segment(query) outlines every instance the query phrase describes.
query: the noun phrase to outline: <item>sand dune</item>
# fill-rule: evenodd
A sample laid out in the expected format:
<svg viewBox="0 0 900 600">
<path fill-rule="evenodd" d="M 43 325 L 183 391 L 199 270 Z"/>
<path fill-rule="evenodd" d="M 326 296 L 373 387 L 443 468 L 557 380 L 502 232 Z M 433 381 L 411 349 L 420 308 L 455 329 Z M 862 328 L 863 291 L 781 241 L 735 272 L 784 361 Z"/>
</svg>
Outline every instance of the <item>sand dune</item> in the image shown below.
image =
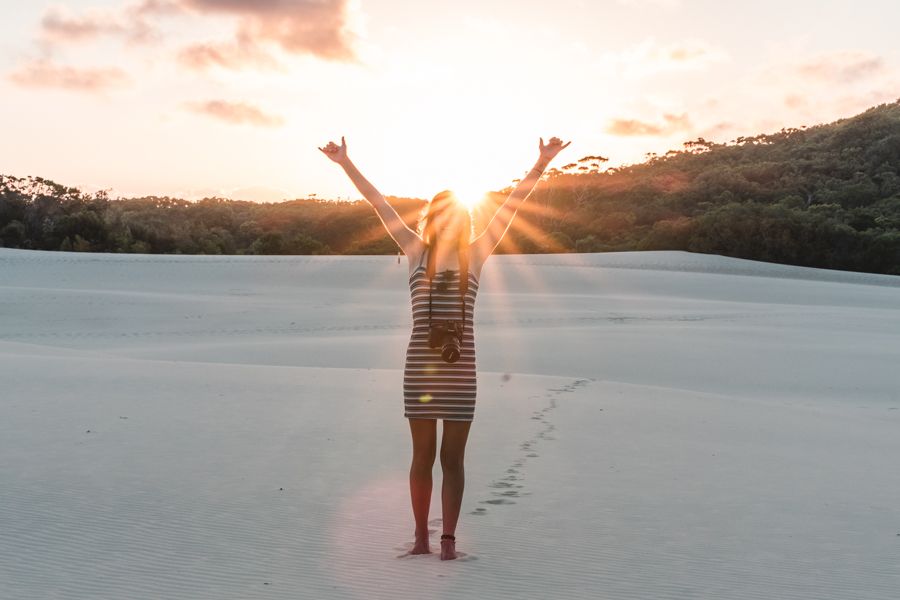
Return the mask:
<svg viewBox="0 0 900 600">
<path fill-rule="evenodd" d="M 411 443 L 402 405 L 402 363 L 411 323 L 406 261 L 389 256 L 294 257 L 114 255 L 0 250 L 0 598 L 895 598 L 900 585 L 900 483 L 895 463 L 900 449 L 900 277 L 803 268 L 681 252 L 493 256 L 482 274 L 475 317 L 478 355 L 478 405 L 467 452 L 465 497 L 457 535 L 461 559 L 441 562 L 436 555 L 404 556 L 414 533 L 406 477 Z M 432 503 L 433 547 L 441 526 L 438 487 Z"/>
</svg>

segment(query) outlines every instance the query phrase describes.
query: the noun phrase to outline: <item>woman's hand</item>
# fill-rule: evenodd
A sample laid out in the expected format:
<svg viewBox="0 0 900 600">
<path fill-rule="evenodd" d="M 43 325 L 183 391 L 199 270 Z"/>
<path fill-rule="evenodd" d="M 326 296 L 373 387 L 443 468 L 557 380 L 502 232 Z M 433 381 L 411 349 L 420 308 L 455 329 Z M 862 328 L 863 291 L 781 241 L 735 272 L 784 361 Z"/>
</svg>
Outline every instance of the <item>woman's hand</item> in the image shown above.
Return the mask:
<svg viewBox="0 0 900 600">
<path fill-rule="evenodd" d="M 339 146 L 333 142 L 329 142 L 324 148 L 320 147 L 318 148 L 333 161 L 342 165 L 348 160 L 347 153 L 347 146 L 344 139 L 344 136 L 341 137 L 342 142 L 340 146 Z"/>
<path fill-rule="evenodd" d="M 551 137 L 547 145 L 544 144 L 542 137 L 540 139 L 540 156 L 548 162 L 554 158 L 560 151 L 568 146 L 572 142 L 570 141 L 563 145 L 560 139 L 556 137 Z"/>
</svg>

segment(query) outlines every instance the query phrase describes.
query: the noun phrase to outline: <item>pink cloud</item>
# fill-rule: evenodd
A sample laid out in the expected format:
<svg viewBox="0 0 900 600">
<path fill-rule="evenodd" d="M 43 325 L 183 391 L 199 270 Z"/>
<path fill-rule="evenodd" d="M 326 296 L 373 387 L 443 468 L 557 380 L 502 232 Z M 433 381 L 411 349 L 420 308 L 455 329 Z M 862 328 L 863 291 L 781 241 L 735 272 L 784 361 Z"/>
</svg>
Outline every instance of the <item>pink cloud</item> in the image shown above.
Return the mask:
<svg viewBox="0 0 900 600">
<path fill-rule="evenodd" d="M 68 66 L 56 65 L 46 59 L 39 59 L 26 64 L 15 71 L 7 75 L 8 79 L 19 86 L 35 88 L 56 88 L 74 91 L 91 92 L 97 92 L 115 88 L 126 87 L 132 82 L 130 78 L 123 70 L 116 68 L 79 68 Z"/>
<path fill-rule="evenodd" d="M 885 64 L 882 57 L 861 52 L 851 51 L 844 51 L 812 58 L 796 66 L 795 70 L 802 78 L 837 83 L 851 83 L 855 81 L 869 78 L 874 75 L 881 73 L 885 70 Z"/>
<path fill-rule="evenodd" d="M 86 9 L 82 14 L 75 14 L 62 5 L 47 8 L 40 21 L 40 37 L 45 45 L 91 41 L 102 36 L 120 36 L 130 44 L 160 41 L 162 34 L 152 19 L 168 16 L 193 16 L 205 19 L 222 16 L 235 18 L 234 39 L 197 42 L 176 51 L 177 62 L 193 70 L 201 70 L 214 66 L 232 69 L 254 67 L 282 69 L 267 47 L 272 46 L 290 54 L 298 55 L 307 54 L 328 60 L 351 61 L 356 57 L 348 39 L 351 34 L 346 31 L 347 0 L 138 0 L 117 9 Z"/>
<path fill-rule="evenodd" d="M 210 42 L 194 44 L 181 49 L 177 55 L 178 62 L 188 68 L 196 70 L 203 70 L 213 66 L 218 66 L 230 69 L 238 69 L 246 67 L 257 67 L 284 70 L 280 63 L 252 40 L 239 31 L 234 42 Z"/>
<path fill-rule="evenodd" d="M 835 104 L 841 114 L 855 114 L 863 111 L 871 107 L 885 103 L 891 103 L 900 101 L 897 83 L 892 84 L 894 85 L 872 90 L 864 93 L 843 95 L 836 99 Z"/>
<path fill-rule="evenodd" d="M 663 114 L 664 123 L 654 123 L 632 119 L 615 119 L 610 122 L 605 131 L 614 135 L 627 136 L 652 135 L 662 136 L 671 134 L 678 131 L 689 129 L 691 126 L 690 121 L 686 113 L 681 115 Z"/>
<path fill-rule="evenodd" d="M 222 14 L 238 17 L 234 42 L 208 42 L 190 46 L 179 52 L 179 61 L 190 68 L 201 69 L 214 65 L 235 69 L 247 66 L 273 66 L 278 63 L 261 48 L 265 44 L 273 44 L 288 54 L 310 54 L 324 59 L 350 61 L 355 57 L 347 39 L 346 24 L 346 0 L 319 1 L 315 0 L 178 0 L 184 9 L 201 15 Z"/>
<path fill-rule="evenodd" d="M 809 104 L 805 96 L 798 94 L 787 94 L 784 98 L 784 103 L 787 107 L 795 109 L 802 108 L 806 107 Z"/>
<path fill-rule="evenodd" d="M 162 36 L 157 28 L 147 20 L 147 16 L 171 13 L 182 9 L 171 3 L 160 0 L 145 0 L 136 4 L 130 4 L 119 10 L 89 8 L 83 14 L 77 15 L 71 12 L 64 6 L 51 6 L 44 12 L 40 22 L 40 36 L 47 43 L 64 43 L 89 41 L 105 35 L 124 37 L 128 43 L 146 43 L 158 41 Z"/>
<path fill-rule="evenodd" d="M 232 102 L 221 100 L 210 100 L 205 102 L 188 102 L 184 104 L 185 108 L 199 114 L 203 114 L 233 124 L 247 124 L 266 127 L 276 127 L 284 124 L 284 120 L 281 116 L 267 114 L 257 107 L 247 103 L 239 102 Z"/>
</svg>

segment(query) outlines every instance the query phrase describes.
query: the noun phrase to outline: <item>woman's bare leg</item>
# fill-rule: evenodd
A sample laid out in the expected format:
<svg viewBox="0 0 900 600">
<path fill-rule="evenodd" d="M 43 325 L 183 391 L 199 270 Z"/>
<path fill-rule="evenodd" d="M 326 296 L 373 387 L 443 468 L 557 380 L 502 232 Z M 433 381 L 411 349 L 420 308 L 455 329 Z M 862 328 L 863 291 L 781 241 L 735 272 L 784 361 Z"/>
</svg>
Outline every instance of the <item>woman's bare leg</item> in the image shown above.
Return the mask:
<svg viewBox="0 0 900 600">
<path fill-rule="evenodd" d="M 460 511 L 464 488 L 464 452 L 472 421 L 462 421 L 444 420 L 440 457 L 443 474 L 442 491 L 442 513 L 443 533 L 454 535 Z M 456 558 L 455 544 L 451 542 L 441 544 L 441 560 Z"/>
<path fill-rule="evenodd" d="M 415 542 L 410 554 L 430 553 L 428 527 L 428 518 L 432 489 L 432 471 L 436 454 L 436 419 L 429 419 L 409 418 L 413 444 L 413 456 L 409 474 L 411 498 L 415 522 Z"/>
</svg>

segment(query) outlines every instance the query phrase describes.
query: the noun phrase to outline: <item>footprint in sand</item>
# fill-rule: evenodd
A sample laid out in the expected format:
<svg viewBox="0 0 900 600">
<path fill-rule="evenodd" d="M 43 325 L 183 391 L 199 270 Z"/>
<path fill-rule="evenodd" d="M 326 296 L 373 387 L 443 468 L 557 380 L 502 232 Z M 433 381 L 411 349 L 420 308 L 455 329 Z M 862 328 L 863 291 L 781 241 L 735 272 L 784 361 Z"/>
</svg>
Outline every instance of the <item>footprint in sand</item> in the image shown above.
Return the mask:
<svg viewBox="0 0 900 600">
<path fill-rule="evenodd" d="M 397 558 L 403 558 L 407 557 L 414 558 L 425 556 L 429 556 L 429 554 L 411 554 L 411 551 L 414 546 L 414 542 L 407 542 L 403 544 L 395 547 L 394 546 L 394 550 L 403 552 L 400 554 L 395 557 Z M 435 551 L 431 548 L 432 553 Z"/>
<path fill-rule="evenodd" d="M 524 456 L 513 461 L 506 471 L 509 475 L 499 480 L 495 480 L 488 485 L 492 488 L 506 488 L 506 491 L 494 492 L 490 493 L 502 497 L 486 500 L 481 500 L 480 503 L 499 505 L 516 503 L 508 498 L 530 495 L 530 492 L 522 491 L 517 491 L 525 486 L 509 483 L 519 480 L 520 469 L 528 458 L 535 458 L 541 456 L 532 448 L 542 440 L 556 440 L 555 436 L 549 434 L 557 428 L 553 424 L 547 421 L 545 415 L 557 407 L 555 395 L 574 391 L 579 387 L 586 385 L 593 379 L 576 379 L 571 383 L 558 388 L 548 388 L 544 397 L 549 399 L 549 404 L 538 411 L 533 412 L 531 419 L 544 423 L 545 427 L 536 436 L 521 443 L 518 448 L 524 452 Z M 486 508 L 477 508 L 469 514 L 486 514 Z"/>
</svg>

